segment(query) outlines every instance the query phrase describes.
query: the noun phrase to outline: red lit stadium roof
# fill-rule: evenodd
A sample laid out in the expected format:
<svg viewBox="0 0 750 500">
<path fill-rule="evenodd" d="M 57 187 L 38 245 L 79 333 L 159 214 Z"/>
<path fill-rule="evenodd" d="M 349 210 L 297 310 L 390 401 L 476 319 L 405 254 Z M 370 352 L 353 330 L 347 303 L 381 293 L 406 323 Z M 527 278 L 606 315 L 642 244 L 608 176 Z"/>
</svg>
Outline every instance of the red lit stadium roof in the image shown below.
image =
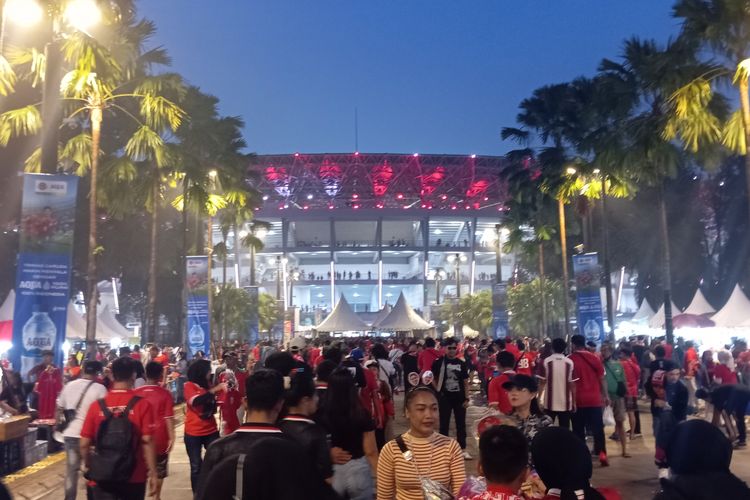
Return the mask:
<svg viewBox="0 0 750 500">
<path fill-rule="evenodd" d="M 368 209 L 468 210 L 472 211 L 499 210 L 505 197 L 505 191 L 499 180 L 499 173 L 505 163 L 502 157 L 481 156 L 347 153 L 343 154 L 296 154 L 260 155 L 251 167 L 260 177 L 259 188 L 264 195 L 264 212 L 291 210 Z"/>
</svg>

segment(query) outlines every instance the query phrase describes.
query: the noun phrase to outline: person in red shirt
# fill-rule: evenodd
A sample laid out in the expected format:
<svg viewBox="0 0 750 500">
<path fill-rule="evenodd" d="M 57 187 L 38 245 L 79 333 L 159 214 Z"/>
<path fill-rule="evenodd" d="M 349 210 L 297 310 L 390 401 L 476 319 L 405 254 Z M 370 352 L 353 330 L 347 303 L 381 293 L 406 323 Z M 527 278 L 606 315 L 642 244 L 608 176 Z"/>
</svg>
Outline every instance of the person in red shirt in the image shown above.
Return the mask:
<svg viewBox="0 0 750 500">
<path fill-rule="evenodd" d="M 215 394 L 227 390 L 227 385 L 222 382 L 210 388 L 211 372 L 211 362 L 204 359 L 194 359 L 188 370 L 188 382 L 185 383 L 184 392 L 186 403 L 185 409 L 186 413 L 184 427 L 184 440 L 190 464 L 191 486 L 194 494 L 198 485 L 202 464 L 202 448 L 207 449 L 212 442 L 219 438 L 219 433 L 214 415 L 217 406 Z"/>
<path fill-rule="evenodd" d="M 34 386 L 34 391 L 37 395 L 37 403 L 38 419 L 54 419 L 56 410 L 56 402 L 63 386 L 63 371 L 53 364 L 54 352 L 47 350 L 42 352 L 43 362 L 31 369 L 28 374 L 30 379 L 36 379 L 36 383 Z"/>
<path fill-rule="evenodd" d="M 573 432 L 585 441 L 587 429 L 593 434 L 594 442 L 594 454 L 599 456 L 601 466 L 608 466 L 603 424 L 603 407 L 609 405 L 607 386 L 604 382 L 605 372 L 601 359 L 596 355 L 587 351 L 585 338 L 581 335 L 574 335 L 571 339 L 573 353 L 568 357 L 574 362 L 574 378 L 576 382 L 576 410 L 572 417 Z"/>
<path fill-rule="evenodd" d="M 136 389 L 135 394 L 142 397 L 150 403 L 154 412 L 154 427 L 153 440 L 156 456 L 156 467 L 157 477 L 155 489 L 152 493 L 156 500 L 160 500 L 160 495 L 163 483 L 168 474 L 168 465 L 169 455 L 175 442 L 174 411 L 174 403 L 171 393 L 162 386 L 164 374 L 164 368 L 159 362 L 151 361 L 145 366 L 146 384 Z"/>
<path fill-rule="evenodd" d="M 224 354 L 224 360 L 226 367 L 218 376 L 218 382 L 226 384 L 228 390 L 216 393 L 217 404 L 219 408 L 221 425 L 220 430 L 220 435 L 224 436 L 230 434 L 240 427 L 238 411 L 242 404 L 242 394 L 238 377 L 238 360 L 235 352 L 229 352 Z M 244 379 L 242 388 L 244 390 Z"/>
<path fill-rule="evenodd" d="M 695 393 L 697 389 L 696 376 L 699 364 L 699 359 L 693 341 L 687 341 L 685 344 L 684 367 L 683 365 L 684 375 L 684 382 L 688 390 L 689 397 L 688 404 L 689 409 L 696 410 L 697 408 L 697 400 L 695 396 Z"/>
<path fill-rule="evenodd" d="M 715 367 L 713 373 L 713 379 L 718 385 L 733 384 L 737 384 L 738 382 L 737 374 L 728 366 L 732 359 L 732 357 L 730 353 L 726 351 L 719 351 L 717 356 L 719 362 Z"/>
<path fill-rule="evenodd" d="M 440 352 L 435 348 L 436 344 L 435 340 L 431 337 L 427 337 L 424 344 L 425 348 L 418 356 L 418 366 L 421 375 L 422 373 L 431 370 L 433 362 L 441 357 Z"/>
<path fill-rule="evenodd" d="M 154 428 L 154 414 L 152 406 L 147 400 L 140 399 L 132 405 L 132 400 L 137 396 L 133 388 L 135 376 L 135 361 L 128 357 L 122 357 L 115 360 L 112 364 L 111 370 L 113 381 L 112 389 L 104 399 L 92 403 L 87 412 L 81 432 L 80 448 L 81 460 L 86 470 L 90 468 L 91 461 L 97 458 L 92 456 L 91 448 L 96 445 L 96 439 L 99 428 L 105 418 L 99 401 L 104 403 L 109 411 L 114 414 L 125 411 L 130 406 L 128 417 L 134 428 L 137 438 L 134 448 L 135 458 L 135 465 L 129 481 L 125 483 L 93 484 L 93 500 L 106 499 L 141 500 L 145 497 L 147 480 L 150 493 L 156 490 L 156 460 L 153 440 Z"/>
<path fill-rule="evenodd" d="M 510 415 L 513 409 L 508 396 L 507 390 L 502 387 L 504 383 L 508 382 L 516 373 L 513 369 L 515 365 L 515 360 L 512 354 L 506 350 L 497 355 L 497 366 L 500 374 L 492 379 L 489 384 L 488 391 L 488 402 L 490 407 L 495 408 L 506 415 Z"/>
<path fill-rule="evenodd" d="M 528 445 L 526 437 L 519 429 L 509 425 L 497 425 L 489 428 L 481 434 L 479 442 L 480 458 L 479 468 L 480 474 L 484 476 L 487 482 L 487 491 L 460 497 L 466 500 L 523 500 L 524 496 L 520 492 L 521 486 L 526 479 L 528 472 Z"/>
<path fill-rule="evenodd" d="M 620 362 L 623 367 L 626 383 L 626 387 L 625 406 L 628 417 L 630 428 L 629 432 L 630 440 L 634 440 L 635 432 L 639 427 L 638 404 L 637 406 L 638 392 L 638 387 L 641 371 L 637 362 L 633 359 L 632 352 L 629 348 L 621 347 L 619 353 Z"/>
<path fill-rule="evenodd" d="M 130 357 L 136 361 L 140 362 L 142 361 L 140 347 L 139 345 L 135 345 L 132 352 L 130 353 Z"/>
<path fill-rule="evenodd" d="M 536 341 L 531 340 L 528 350 L 522 352 L 520 358 L 517 362 L 516 369 L 517 373 L 533 377 L 536 372 L 536 366 L 539 354 L 537 350 L 538 349 Z M 519 345 L 523 343 L 518 340 Z"/>
<path fill-rule="evenodd" d="M 504 350 L 511 352 L 516 360 L 517 362 L 521 357 L 521 351 L 514 342 L 510 338 L 506 338 Z M 518 341 L 522 344 L 524 342 Z"/>
</svg>

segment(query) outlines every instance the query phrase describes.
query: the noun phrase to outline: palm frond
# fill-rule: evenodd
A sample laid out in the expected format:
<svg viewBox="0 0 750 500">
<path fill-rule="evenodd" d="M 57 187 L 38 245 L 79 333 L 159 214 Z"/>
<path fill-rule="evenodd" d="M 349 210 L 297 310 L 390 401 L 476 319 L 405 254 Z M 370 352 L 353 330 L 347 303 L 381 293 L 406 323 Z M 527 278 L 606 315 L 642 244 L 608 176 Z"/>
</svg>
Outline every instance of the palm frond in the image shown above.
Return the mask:
<svg viewBox="0 0 750 500">
<path fill-rule="evenodd" d="M 63 147 L 60 157 L 61 160 L 67 160 L 73 162 L 76 166 L 76 175 L 83 176 L 90 170 L 91 166 L 93 143 L 90 133 L 80 133 L 67 141 Z"/>
<path fill-rule="evenodd" d="M 154 161 L 160 167 L 167 164 L 166 155 L 167 152 L 164 141 L 160 135 L 147 125 L 142 125 L 130 138 L 125 147 L 126 154 L 134 161 Z"/>
<path fill-rule="evenodd" d="M 746 139 L 744 126 L 742 118 L 742 114 L 741 110 L 737 110 L 731 115 L 729 119 L 724 125 L 722 132 L 721 143 L 731 151 L 741 155 L 745 155 L 747 150 L 746 147 Z"/>
<path fill-rule="evenodd" d="M 6 58 L 0 54 L 0 95 L 7 96 L 13 92 L 17 81 L 17 75 Z"/>
<path fill-rule="evenodd" d="M 36 105 L 29 105 L 24 107 L 8 111 L 4 113 L 0 114 L 0 146 L 6 146 L 12 137 L 27 136 L 38 133 L 42 125 L 42 121 L 40 112 Z"/>
</svg>

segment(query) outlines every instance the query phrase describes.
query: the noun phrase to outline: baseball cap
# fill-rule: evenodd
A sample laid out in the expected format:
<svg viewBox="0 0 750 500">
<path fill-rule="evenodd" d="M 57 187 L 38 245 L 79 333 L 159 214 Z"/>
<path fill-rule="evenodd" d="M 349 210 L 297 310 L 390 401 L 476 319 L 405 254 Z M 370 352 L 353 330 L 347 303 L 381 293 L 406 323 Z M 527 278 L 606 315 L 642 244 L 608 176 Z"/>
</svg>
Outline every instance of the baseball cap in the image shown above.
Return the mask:
<svg viewBox="0 0 750 500">
<path fill-rule="evenodd" d="M 526 389 L 530 392 L 538 392 L 538 384 L 534 378 L 526 375 L 518 374 L 513 376 L 507 381 L 503 383 L 502 388 L 506 390 L 509 390 L 513 388 Z"/>
</svg>

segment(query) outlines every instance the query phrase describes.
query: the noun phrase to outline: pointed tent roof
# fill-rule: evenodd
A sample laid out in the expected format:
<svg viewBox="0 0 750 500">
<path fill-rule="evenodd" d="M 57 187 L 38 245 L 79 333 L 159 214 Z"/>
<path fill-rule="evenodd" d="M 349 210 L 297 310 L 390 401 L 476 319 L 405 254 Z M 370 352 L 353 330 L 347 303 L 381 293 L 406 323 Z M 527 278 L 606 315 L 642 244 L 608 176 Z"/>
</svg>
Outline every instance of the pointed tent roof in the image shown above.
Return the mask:
<svg viewBox="0 0 750 500">
<path fill-rule="evenodd" d="M 74 307 L 73 302 L 69 302 L 68 305 L 66 320 L 66 338 L 77 339 L 85 339 L 86 333 L 86 323 L 84 319 Z"/>
<path fill-rule="evenodd" d="M 659 309 L 649 321 L 649 327 L 654 328 L 663 328 L 665 325 L 665 310 L 663 302 Z M 674 316 L 681 314 L 681 311 L 672 300 L 671 304 L 672 314 Z"/>
<path fill-rule="evenodd" d="M 106 326 L 117 334 L 124 339 L 132 336 L 133 334 L 118 321 L 114 315 L 109 307 L 109 305 L 105 305 L 99 312 L 99 317 Z"/>
<path fill-rule="evenodd" d="M 357 331 L 367 331 L 371 328 L 361 319 L 356 314 L 346 300 L 343 295 L 327 318 L 326 318 L 314 329 L 320 332 L 334 332 Z"/>
<path fill-rule="evenodd" d="M 0 307 L 0 322 L 5 321 L 11 321 L 13 320 L 15 301 L 15 292 L 11 289 L 7 296 L 5 300 Z"/>
<path fill-rule="evenodd" d="M 701 315 L 714 313 L 717 311 L 708 302 L 705 297 L 700 288 L 698 288 L 689 306 L 682 312 L 685 314 Z"/>
<path fill-rule="evenodd" d="M 380 322 L 384 320 L 390 313 L 392 311 L 392 307 L 386 303 L 382 309 L 377 313 L 372 323 L 372 327 L 376 328 Z"/>
<path fill-rule="evenodd" d="M 641 322 L 648 323 L 655 314 L 654 310 L 653 310 L 648 301 L 644 298 L 641 303 L 640 307 L 633 317 L 632 321 L 637 322 Z"/>
<path fill-rule="evenodd" d="M 378 329 L 382 330 L 395 331 L 426 330 L 433 327 L 418 315 L 407 303 L 402 291 L 393 309 L 387 317 L 378 324 Z"/>
<path fill-rule="evenodd" d="M 750 321 L 750 301 L 737 284 L 727 302 L 716 314 L 711 317 L 717 327 L 736 327 L 740 326 L 744 323 Z"/>
<path fill-rule="evenodd" d="M 116 338 L 123 339 L 129 337 L 130 335 L 126 337 L 118 333 L 110 327 L 103 321 L 101 316 L 97 316 L 96 323 L 96 340 L 100 342 L 108 342 Z M 83 338 L 85 338 L 86 324 L 86 315 L 83 315 L 82 319 L 84 324 L 83 333 L 84 331 Z M 72 307 L 72 305 L 69 309 L 69 316 Z"/>
</svg>

